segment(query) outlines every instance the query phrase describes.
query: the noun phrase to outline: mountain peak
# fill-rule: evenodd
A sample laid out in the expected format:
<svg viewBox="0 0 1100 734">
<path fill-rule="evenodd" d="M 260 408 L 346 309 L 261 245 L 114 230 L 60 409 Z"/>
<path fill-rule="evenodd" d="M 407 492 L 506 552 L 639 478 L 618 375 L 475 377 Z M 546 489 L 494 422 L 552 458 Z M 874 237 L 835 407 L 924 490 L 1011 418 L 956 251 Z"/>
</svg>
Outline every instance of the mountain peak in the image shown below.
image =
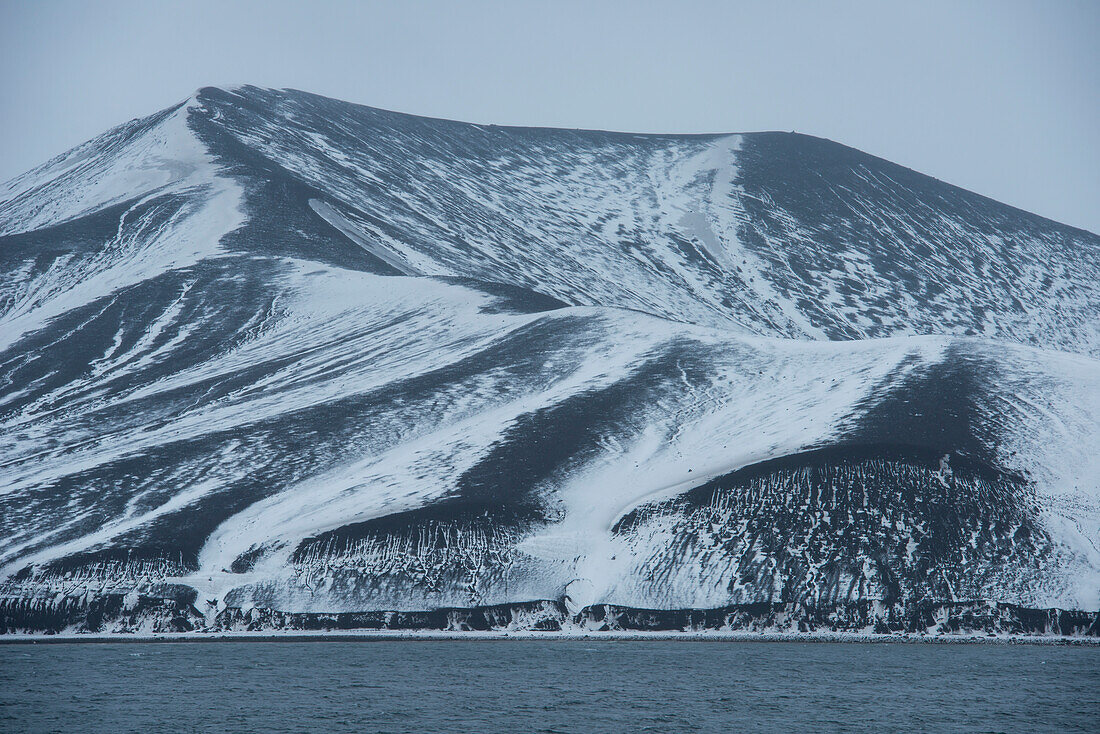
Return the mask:
<svg viewBox="0 0 1100 734">
<path fill-rule="evenodd" d="M 805 623 L 839 629 L 928 629 L 961 598 L 985 600 L 997 620 L 1065 619 L 1035 609 L 1100 607 L 1100 458 L 1100 240 L 835 143 L 799 134 L 657 135 L 479 125 L 395 113 L 300 92 L 248 86 L 200 89 L 190 101 L 116 128 L 10 183 L 0 199 L 0 463 L 0 626 L 13 629 L 214 629 L 328 624 L 336 615 L 363 624 L 499 619 L 522 628 L 594 624 L 619 607 L 623 619 L 708 620 L 714 625 Z"/>
</svg>

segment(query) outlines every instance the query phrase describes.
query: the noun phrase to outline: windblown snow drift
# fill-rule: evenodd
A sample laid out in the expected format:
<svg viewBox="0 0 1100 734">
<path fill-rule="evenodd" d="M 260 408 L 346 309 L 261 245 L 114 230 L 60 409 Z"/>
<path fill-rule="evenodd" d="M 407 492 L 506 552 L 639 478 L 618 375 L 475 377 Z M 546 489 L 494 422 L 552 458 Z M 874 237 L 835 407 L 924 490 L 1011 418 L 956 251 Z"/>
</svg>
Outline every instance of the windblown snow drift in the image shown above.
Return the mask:
<svg viewBox="0 0 1100 734">
<path fill-rule="evenodd" d="M 10 632 L 271 629 L 693 629 L 980 631 L 1100 635 L 1100 238 L 1011 208 L 829 141 L 788 133 L 676 136 L 482 126 L 396 114 L 295 91 L 205 88 L 180 105 L 115 129 L 0 187 L 0 629 Z"/>
</svg>

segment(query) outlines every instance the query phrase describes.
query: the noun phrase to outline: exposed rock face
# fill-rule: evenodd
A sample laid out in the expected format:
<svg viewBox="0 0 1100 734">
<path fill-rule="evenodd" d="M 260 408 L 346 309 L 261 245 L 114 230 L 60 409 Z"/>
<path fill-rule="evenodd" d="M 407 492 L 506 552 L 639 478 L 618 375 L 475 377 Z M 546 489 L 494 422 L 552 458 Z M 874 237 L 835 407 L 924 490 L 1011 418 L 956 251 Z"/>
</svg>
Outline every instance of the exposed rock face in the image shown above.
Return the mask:
<svg viewBox="0 0 1100 734">
<path fill-rule="evenodd" d="M 825 140 L 779 133 L 673 136 L 479 126 L 385 112 L 293 91 L 203 89 L 185 103 L 108 132 L 0 188 L 0 612 L 4 631 L 136 631 L 347 628 L 404 629 L 692 629 L 975 630 L 1094 634 L 1100 583 L 1100 240 Z"/>
<path fill-rule="evenodd" d="M 817 608 L 790 604 L 745 604 L 712 609 L 639 609 L 599 604 L 571 613 L 563 602 L 546 600 L 485 607 L 443 608 L 427 611 L 384 611 L 328 613 L 295 613 L 268 609 L 228 607 L 212 617 L 201 615 L 195 606 L 178 599 L 141 597 L 131 604 L 117 595 L 106 595 L 87 603 L 43 604 L 27 600 L 0 602 L 0 630 L 4 633 L 168 635 L 192 632 L 198 634 L 307 632 L 326 633 L 354 631 L 398 634 L 475 632 L 576 635 L 630 633 L 663 633 L 712 634 L 748 633 L 774 635 L 840 633 L 859 635 L 889 634 L 948 639 L 979 636 L 1044 639 L 1100 637 L 1100 613 L 1031 608 L 985 602 L 925 603 L 908 607 L 887 606 L 871 601 Z"/>
<path fill-rule="evenodd" d="M 678 497 L 633 510 L 614 530 L 627 539 L 638 568 L 630 575 L 645 586 L 637 593 L 659 600 L 670 590 L 692 586 L 726 595 L 737 603 L 778 602 L 824 607 L 878 598 L 888 605 L 932 599 L 984 599 L 1009 589 L 1016 598 L 1026 597 L 1040 583 L 1042 565 L 1052 562 L 1053 544 L 1040 526 L 1033 495 L 1024 481 L 961 464 L 951 467 L 946 459 L 886 451 L 863 453 L 833 449 L 807 456 L 788 457 L 717 479 Z"/>
</svg>

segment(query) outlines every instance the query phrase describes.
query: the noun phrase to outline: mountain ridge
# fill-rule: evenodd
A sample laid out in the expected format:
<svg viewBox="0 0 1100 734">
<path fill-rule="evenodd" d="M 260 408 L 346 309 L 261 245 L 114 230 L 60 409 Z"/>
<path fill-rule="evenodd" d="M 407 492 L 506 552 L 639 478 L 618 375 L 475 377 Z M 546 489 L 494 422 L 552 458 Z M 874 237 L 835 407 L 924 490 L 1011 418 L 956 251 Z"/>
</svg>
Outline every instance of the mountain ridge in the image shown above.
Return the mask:
<svg viewBox="0 0 1100 734">
<path fill-rule="evenodd" d="M 993 197 L 923 172 L 916 168 L 900 164 L 842 141 L 804 131 L 771 129 L 716 132 L 672 133 L 614 130 L 602 128 L 562 127 L 516 124 L 503 125 L 491 123 L 476 123 L 455 118 L 403 112 L 377 107 L 363 103 L 345 102 L 349 105 L 389 114 L 478 127 L 520 131 L 552 131 L 589 133 L 650 138 L 691 138 L 714 139 L 737 135 L 791 135 L 831 144 L 848 151 L 853 151 L 870 158 L 928 178 L 964 193 L 978 197 L 1029 216 L 1044 220 L 1059 227 L 1077 231 L 1095 237 L 1100 234 L 1031 211 L 1022 207 L 1002 202 Z M 207 90 L 233 94 L 242 89 L 254 88 L 270 92 L 279 92 L 300 94 L 324 100 L 334 99 L 322 95 L 293 87 L 262 87 L 247 83 L 223 85 L 205 85 L 197 88 L 193 94 L 180 104 L 185 104 Z"/>
<path fill-rule="evenodd" d="M 622 131 L 601 128 L 561 127 L 513 124 L 477 123 L 454 118 L 402 112 L 355 102 L 345 102 L 351 106 L 387 114 L 476 127 L 524 132 L 533 131 L 551 131 L 589 133 L 647 138 L 689 138 L 712 139 L 736 135 L 791 135 L 831 144 L 923 176 L 957 190 L 1067 229 L 1096 237 L 1098 233 L 1036 213 L 1022 207 L 1002 202 L 993 197 L 923 172 L 916 168 L 896 163 L 882 156 L 867 152 L 855 146 L 828 137 L 802 131 L 771 129 L 744 131 L 677 133 Z M 164 113 L 172 112 L 193 102 L 202 94 L 212 92 L 234 94 L 241 90 L 251 88 L 271 92 L 293 93 L 325 100 L 334 99 L 293 87 L 263 87 L 247 83 L 228 84 L 200 86 L 189 96 L 157 113 L 143 117 L 132 118 L 110 128 L 108 133 L 140 123 Z M 66 158 L 82 144 L 63 152 L 43 163 L 0 182 L 0 187 L 9 187 L 19 179 Z"/>
<path fill-rule="evenodd" d="M 122 626 L 176 625 L 158 609 L 183 609 L 190 626 L 210 630 L 248 613 L 323 615 L 486 607 L 555 599 L 569 609 L 716 609 L 745 604 L 801 605 L 813 619 L 844 626 L 848 605 L 917 625 L 914 609 L 972 598 L 1035 609 L 1100 609 L 1100 372 L 1100 240 L 823 139 L 788 133 L 678 136 L 493 127 L 404 115 L 292 91 L 246 88 L 202 89 L 184 103 L 112 130 L 4 185 L 0 201 L 0 467 L 0 606 L 8 630 L 31 630 L 45 618 L 91 629 L 73 610 L 109 608 Z"/>
</svg>

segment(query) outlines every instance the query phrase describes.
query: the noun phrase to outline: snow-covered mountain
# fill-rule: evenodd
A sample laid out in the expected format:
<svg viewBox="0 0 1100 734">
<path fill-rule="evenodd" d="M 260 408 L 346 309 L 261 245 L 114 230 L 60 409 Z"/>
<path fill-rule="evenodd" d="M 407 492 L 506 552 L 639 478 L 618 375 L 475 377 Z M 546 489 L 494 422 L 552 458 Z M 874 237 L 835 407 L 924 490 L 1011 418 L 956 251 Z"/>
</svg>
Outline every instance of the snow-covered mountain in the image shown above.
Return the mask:
<svg viewBox="0 0 1100 734">
<path fill-rule="evenodd" d="M 485 126 L 401 115 L 290 90 L 205 88 L 180 105 L 119 127 L 0 187 L 0 629 L 12 630 L 279 628 L 289 626 L 711 627 L 953 629 L 963 608 L 977 627 L 1100 633 L 1097 615 L 1035 617 L 1034 609 L 1100 611 L 1100 238 L 1000 204 L 830 141 L 788 133 L 680 136 Z"/>
</svg>

